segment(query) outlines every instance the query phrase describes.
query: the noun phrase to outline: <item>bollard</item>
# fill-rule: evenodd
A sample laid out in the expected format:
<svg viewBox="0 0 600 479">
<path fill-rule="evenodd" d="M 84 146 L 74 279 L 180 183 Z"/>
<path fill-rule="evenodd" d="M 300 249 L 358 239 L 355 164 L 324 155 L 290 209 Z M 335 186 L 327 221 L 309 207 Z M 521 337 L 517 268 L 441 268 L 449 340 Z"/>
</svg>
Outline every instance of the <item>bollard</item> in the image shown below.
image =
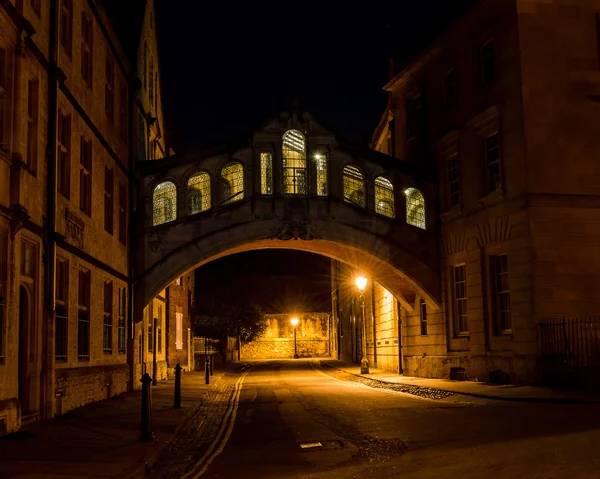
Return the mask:
<svg viewBox="0 0 600 479">
<path fill-rule="evenodd" d="M 210 384 L 210 372 L 209 363 L 210 361 L 208 356 L 209 355 L 205 356 L 205 384 Z"/>
<path fill-rule="evenodd" d="M 213 369 L 214 355 L 211 355 L 210 358 L 209 362 L 210 366 L 210 376 L 213 376 Z"/>
<path fill-rule="evenodd" d="M 179 363 L 175 367 L 175 374 L 174 397 L 174 408 L 182 408 L 181 397 L 181 374 L 182 369 L 183 369 Z"/>
<path fill-rule="evenodd" d="M 152 420 L 151 415 L 152 411 L 151 404 L 151 385 L 152 379 L 146 372 L 140 381 L 142 384 L 141 409 L 141 430 L 140 441 L 152 441 L 154 438 L 152 431 Z"/>
</svg>

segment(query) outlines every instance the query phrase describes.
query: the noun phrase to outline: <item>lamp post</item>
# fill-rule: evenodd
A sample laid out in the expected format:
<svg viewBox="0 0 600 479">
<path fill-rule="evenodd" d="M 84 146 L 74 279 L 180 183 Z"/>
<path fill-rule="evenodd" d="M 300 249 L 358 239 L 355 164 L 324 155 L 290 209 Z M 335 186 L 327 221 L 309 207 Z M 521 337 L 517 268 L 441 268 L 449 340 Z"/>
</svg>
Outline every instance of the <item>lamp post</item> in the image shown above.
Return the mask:
<svg viewBox="0 0 600 479">
<path fill-rule="evenodd" d="M 293 327 L 294 331 L 294 359 L 298 359 L 299 357 L 298 353 L 297 352 L 297 343 L 296 332 L 296 328 L 299 323 L 299 319 L 295 317 L 291 319 L 291 323 Z"/>
<path fill-rule="evenodd" d="M 360 295 L 361 317 L 361 363 L 360 361 L 361 369 L 361 374 L 369 374 L 369 365 L 367 357 L 366 346 L 366 334 L 365 311 L 365 303 L 364 294 L 367 283 L 367 278 L 363 276 L 359 276 L 355 279 L 355 283 L 359 291 Z"/>
</svg>

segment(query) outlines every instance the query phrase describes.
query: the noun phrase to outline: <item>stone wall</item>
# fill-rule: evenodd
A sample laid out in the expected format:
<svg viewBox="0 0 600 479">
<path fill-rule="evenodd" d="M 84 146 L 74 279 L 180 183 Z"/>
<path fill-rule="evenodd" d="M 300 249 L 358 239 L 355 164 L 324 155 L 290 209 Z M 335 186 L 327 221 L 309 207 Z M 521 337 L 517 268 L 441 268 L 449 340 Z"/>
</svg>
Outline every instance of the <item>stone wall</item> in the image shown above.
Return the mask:
<svg viewBox="0 0 600 479">
<path fill-rule="evenodd" d="M 264 315 L 263 320 L 267 322 L 267 328 L 262 336 L 257 340 L 241 345 L 241 359 L 281 359 L 294 357 L 294 329 L 291 323 L 291 318 L 296 317 L 300 320 L 296 330 L 296 340 L 297 352 L 300 357 L 328 357 L 330 353 L 329 328 L 329 313 L 307 313 L 292 315 L 287 314 L 271 315 Z"/>
<path fill-rule="evenodd" d="M 114 365 L 116 366 L 70 368 L 57 370 L 55 385 L 55 414 L 60 415 L 72 409 L 97 401 L 104 400 L 127 391 L 129 378 L 129 367 L 125 365 Z"/>
<path fill-rule="evenodd" d="M 0 400 L 0 437 L 7 434 L 17 431 L 21 426 L 21 413 L 20 415 L 21 408 L 18 399 L 14 398 Z"/>
</svg>

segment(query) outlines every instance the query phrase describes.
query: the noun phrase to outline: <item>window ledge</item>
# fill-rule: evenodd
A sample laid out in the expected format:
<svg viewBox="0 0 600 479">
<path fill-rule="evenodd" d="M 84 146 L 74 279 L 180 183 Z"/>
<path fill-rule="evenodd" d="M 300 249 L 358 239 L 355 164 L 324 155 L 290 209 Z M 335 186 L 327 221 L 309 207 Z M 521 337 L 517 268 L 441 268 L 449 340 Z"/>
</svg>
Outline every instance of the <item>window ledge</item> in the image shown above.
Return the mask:
<svg viewBox="0 0 600 479">
<path fill-rule="evenodd" d="M 441 214 L 440 217 L 443 222 L 446 222 L 451 221 L 458 218 L 462 216 L 463 212 L 462 213 L 462 208 L 458 205 L 453 207 L 449 210 Z"/>
<path fill-rule="evenodd" d="M 499 203 L 505 199 L 504 191 L 500 187 L 479 200 L 478 204 L 479 208 L 485 208 L 485 207 Z"/>
</svg>

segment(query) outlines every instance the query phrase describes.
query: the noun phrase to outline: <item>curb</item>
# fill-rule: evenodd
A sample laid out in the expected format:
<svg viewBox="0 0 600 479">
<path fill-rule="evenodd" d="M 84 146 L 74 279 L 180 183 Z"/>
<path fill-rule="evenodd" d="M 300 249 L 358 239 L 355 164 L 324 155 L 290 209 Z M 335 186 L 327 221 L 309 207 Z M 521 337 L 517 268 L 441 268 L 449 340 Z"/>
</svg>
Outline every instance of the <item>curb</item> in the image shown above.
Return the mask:
<svg viewBox="0 0 600 479">
<path fill-rule="evenodd" d="M 475 393 L 458 391 L 436 387 L 426 386 L 422 386 L 410 384 L 410 386 L 419 389 L 437 390 L 442 392 L 471 397 L 494 400 L 510 402 L 537 403 L 560 404 L 600 404 L 600 400 L 576 398 L 537 397 L 513 397 L 499 396 L 480 393 Z M 363 376 L 363 375 L 350 372 L 333 365 L 326 361 L 320 360 L 320 362 L 330 367 L 354 376 L 364 378 L 384 384 L 405 384 L 403 383 L 396 383 L 380 379 Z"/>
</svg>

